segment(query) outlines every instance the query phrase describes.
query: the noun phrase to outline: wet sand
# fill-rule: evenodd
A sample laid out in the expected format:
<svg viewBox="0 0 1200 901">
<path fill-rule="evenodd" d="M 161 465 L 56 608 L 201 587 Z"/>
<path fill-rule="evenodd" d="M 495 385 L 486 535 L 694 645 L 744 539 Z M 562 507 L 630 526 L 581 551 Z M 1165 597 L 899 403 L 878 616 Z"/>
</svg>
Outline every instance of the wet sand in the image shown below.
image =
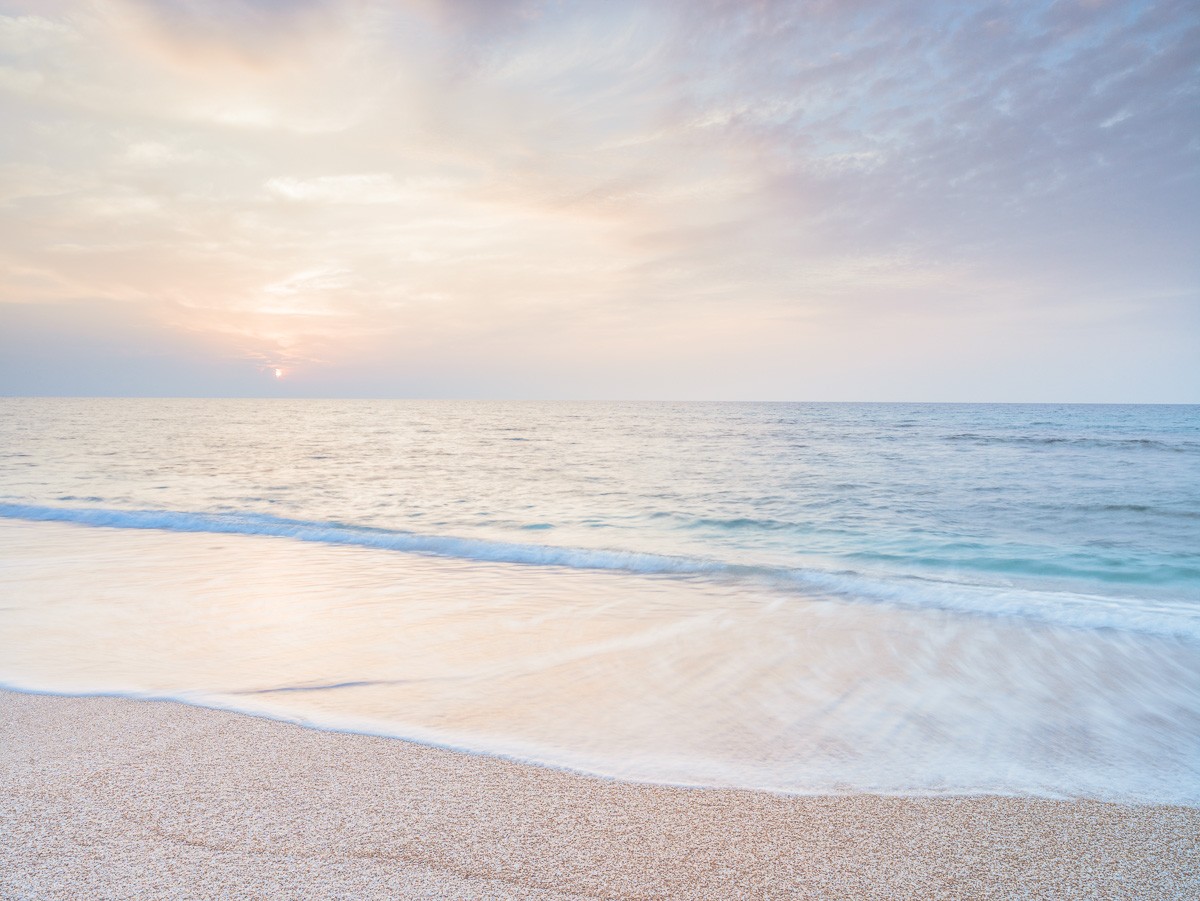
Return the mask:
<svg viewBox="0 0 1200 901">
<path fill-rule="evenodd" d="M 628 784 L 374 737 L 323 732 L 263 719 L 163 702 L 0 693 L 0 895 L 7 898 L 156 897 L 641 898 L 1200 898 L 1200 809 L 1002 798 L 785 797 L 753 792 Z"/>
</svg>

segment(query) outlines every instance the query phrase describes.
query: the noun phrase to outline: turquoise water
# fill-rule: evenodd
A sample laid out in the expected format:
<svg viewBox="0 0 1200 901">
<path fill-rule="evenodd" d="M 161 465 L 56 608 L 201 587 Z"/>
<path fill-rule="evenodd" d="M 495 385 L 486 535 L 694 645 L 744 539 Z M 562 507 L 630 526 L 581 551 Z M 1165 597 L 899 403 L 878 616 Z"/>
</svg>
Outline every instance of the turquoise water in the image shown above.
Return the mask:
<svg viewBox="0 0 1200 901">
<path fill-rule="evenodd" d="M 149 580 L 146 560 L 208 582 L 193 597 L 233 623 L 265 546 L 290 558 L 273 580 L 330 631 L 352 620 L 366 633 L 318 666 L 320 638 L 290 636 L 288 653 L 313 641 L 313 653 L 255 666 L 230 658 L 236 691 L 193 668 L 189 657 L 224 653 L 220 640 L 191 649 L 186 627 L 196 608 L 154 640 L 177 647 L 176 661 L 141 669 L 104 658 L 72 670 L 69 629 L 59 625 L 36 666 L 7 645 L 0 672 L 7 684 L 37 689 L 167 694 L 344 728 L 360 728 L 631 777 L 796 790 L 993 791 L 1196 801 L 1200 790 L 1200 406 L 718 404 L 46 399 L 2 399 L 0 403 L 0 521 L 6 529 L 8 617 L 28 643 L 49 630 L 43 591 L 88 620 L 112 610 L 122 589 L 151 613 L 171 587 Z M 414 699 L 378 685 L 437 677 L 439 638 L 414 649 L 451 611 L 492 670 L 461 670 L 436 697 Z M 372 683 L 370 699 L 354 687 L 274 706 L 257 695 L 267 671 L 291 695 L 317 695 L 316 685 Z M 569 666 L 530 663 L 539 620 L 550 640 L 572 647 Z M 596 716 L 562 718 L 561 677 L 587 688 Z M 66 578 L 82 541 L 113 585 L 100 593 L 83 572 Z M 359 602 L 362 592 L 389 598 L 373 614 L 401 631 L 377 633 Z M 101 625 L 112 641 L 140 641 L 125 619 Z M 255 626 L 262 638 L 294 627 L 284 616 Z M 700 699 L 690 693 L 701 673 L 722 672 Z M 967 738 L 983 724 L 1000 757 Z M 517 700 L 496 688 L 507 679 L 522 683 Z M 453 586 L 471 574 L 471 594 Z M 355 653 L 373 660 L 356 672 Z"/>
</svg>

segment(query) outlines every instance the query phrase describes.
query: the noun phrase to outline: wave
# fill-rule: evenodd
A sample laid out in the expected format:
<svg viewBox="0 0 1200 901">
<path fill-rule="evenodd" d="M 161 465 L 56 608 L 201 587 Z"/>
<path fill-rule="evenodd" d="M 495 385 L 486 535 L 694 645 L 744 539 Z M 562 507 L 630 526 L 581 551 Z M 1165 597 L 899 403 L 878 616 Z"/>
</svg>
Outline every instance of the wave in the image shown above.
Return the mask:
<svg viewBox="0 0 1200 901">
<path fill-rule="evenodd" d="M 1090 505 L 1077 505 L 1073 508 L 1082 512 L 1125 513 L 1149 514 L 1154 516 L 1187 519 L 1200 519 L 1200 511 L 1175 509 L 1141 504 L 1094 504 Z M 1056 505 L 1051 509 L 1062 509 Z"/>
<path fill-rule="evenodd" d="M 1039 436 L 997 435 L 969 432 L 946 435 L 943 440 L 987 445 L 1002 444 L 1024 446 L 1063 446 L 1087 448 L 1142 449 L 1187 453 L 1200 450 L 1200 442 L 1189 440 L 1174 442 L 1155 439 L 1137 438 L 1108 438 L 1073 436 Z"/>
<path fill-rule="evenodd" d="M 330 522 L 295 520 L 254 513 L 204 513 L 179 511 L 100 508 L 72 508 L 0 503 L 1 518 L 72 523 L 90 526 L 128 529 L 272 536 L 321 543 L 417 553 L 479 561 L 606 570 L 651 574 L 705 574 L 737 569 L 718 562 L 656 554 L 443 536 Z"/>
<path fill-rule="evenodd" d="M 777 589 L 805 592 L 806 596 L 996 617 L 1012 617 L 1077 628 L 1128 631 L 1200 641 L 1200 605 L 951 581 L 912 575 L 876 576 L 850 570 L 748 565 L 709 559 L 606 549 L 596 549 L 444 536 L 337 523 L 289 519 L 254 513 L 209 513 L 163 510 L 58 507 L 0 502 L 0 518 L 44 522 L 58 522 L 105 528 L 277 537 L 323 544 L 351 546 L 485 562 L 621 572 L 632 574 L 753 580 Z"/>
</svg>

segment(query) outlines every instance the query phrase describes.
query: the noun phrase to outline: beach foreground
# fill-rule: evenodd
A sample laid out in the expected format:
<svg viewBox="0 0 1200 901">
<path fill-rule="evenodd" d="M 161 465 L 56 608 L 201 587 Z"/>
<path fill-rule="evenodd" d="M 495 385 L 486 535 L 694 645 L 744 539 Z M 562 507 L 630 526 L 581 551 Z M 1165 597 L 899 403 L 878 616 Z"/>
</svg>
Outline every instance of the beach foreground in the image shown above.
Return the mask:
<svg viewBox="0 0 1200 901">
<path fill-rule="evenodd" d="M 445 897 L 469 898 L 972 897 L 1183 897 L 1200 885 L 1200 809 L 1000 798 L 784 797 L 754 792 L 677 788 L 621 783 L 382 738 L 324 732 L 252 717 L 172 703 L 0 693 L 0 791 L 4 797 L 0 845 L 0 891 L 6 897 Z"/>
</svg>

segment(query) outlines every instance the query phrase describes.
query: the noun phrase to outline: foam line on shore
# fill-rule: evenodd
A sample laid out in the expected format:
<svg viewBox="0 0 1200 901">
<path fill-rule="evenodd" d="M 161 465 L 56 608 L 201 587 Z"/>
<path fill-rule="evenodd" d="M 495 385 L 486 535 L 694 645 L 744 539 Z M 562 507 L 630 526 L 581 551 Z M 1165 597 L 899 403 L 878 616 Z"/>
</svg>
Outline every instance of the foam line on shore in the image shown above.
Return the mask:
<svg viewBox="0 0 1200 901">
<path fill-rule="evenodd" d="M 329 522 L 296 520 L 249 512 L 204 512 L 51 506 L 0 502 L 0 518 L 40 522 L 56 522 L 104 528 L 272 537 L 483 562 L 687 577 L 713 577 L 756 580 L 773 588 L 847 601 L 882 603 L 907 609 L 928 609 L 992 617 L 1010 617 L 1075 628 L 1108 629 L 1200 641 L 1200 608 L 1141 598 L 1121 598 L 937 580 L 907 575 L 883 578 L 852 571 L 830 571 L 808 568 L 743 565 L 724 561 L 610 549 L 599 549 L 457 537 Z"/>
<path fill-rule="evenodd" d="M 888 785 L 878 782 L 856 786 L 840 779 L 836 784 L 818 784 L 807 788 L 751 780 L 736 767 L 721 765 L 709 769 L 705 778 L 680 778 L 671 766 L 659 772 L 653 762 L 642 761 L 642 771 L 604 764 L 558 749 L 552 755 L 544 748 L 518 740 L 463 736 L 454 739 L 429 728 L 388 725 L 353 717 L 331 715 L 318 719 L 289 715 L 254 703 L 246 693 L 170 692 L 51 690 L 0 680 L 0 692 L 57 698 L 179 704 L 188 707 L 250 717 L 325 733 L 383 739 L 464 755 L 619 783 L 679 789 L 756 792 L 779 797 L 811 798 L 864 796 L 924 799 L 1004 798 L 1070 802 L 1078 800 L 1139 806 L 1168 805 L 1200 810 L 1200 798 L 1190 794 L 1165 796 L 1161 791 L 1072 791 L 1033 782 L 1023 785 L 979 782 L 940 789 L 910 785 Z"/>
<path fill-rule="evenodd" d="M 407 743 L 295 729 L 280 723 L 169 704 L 0 693 L 5 742 L 0 742 L 0 790 L 5 793 L 8 840 L 0 843 L 0 895 L 48 897 L 194 896 L 198 887 L 219 896 L 450 897 L 552 899 L 659 897 L 681 898 L 1183 897 L 1196 882 L 1197 809 L 1004 798 L 783 797 L 747 791 L 689 790 L 595 779 Z"/>
</svg>

